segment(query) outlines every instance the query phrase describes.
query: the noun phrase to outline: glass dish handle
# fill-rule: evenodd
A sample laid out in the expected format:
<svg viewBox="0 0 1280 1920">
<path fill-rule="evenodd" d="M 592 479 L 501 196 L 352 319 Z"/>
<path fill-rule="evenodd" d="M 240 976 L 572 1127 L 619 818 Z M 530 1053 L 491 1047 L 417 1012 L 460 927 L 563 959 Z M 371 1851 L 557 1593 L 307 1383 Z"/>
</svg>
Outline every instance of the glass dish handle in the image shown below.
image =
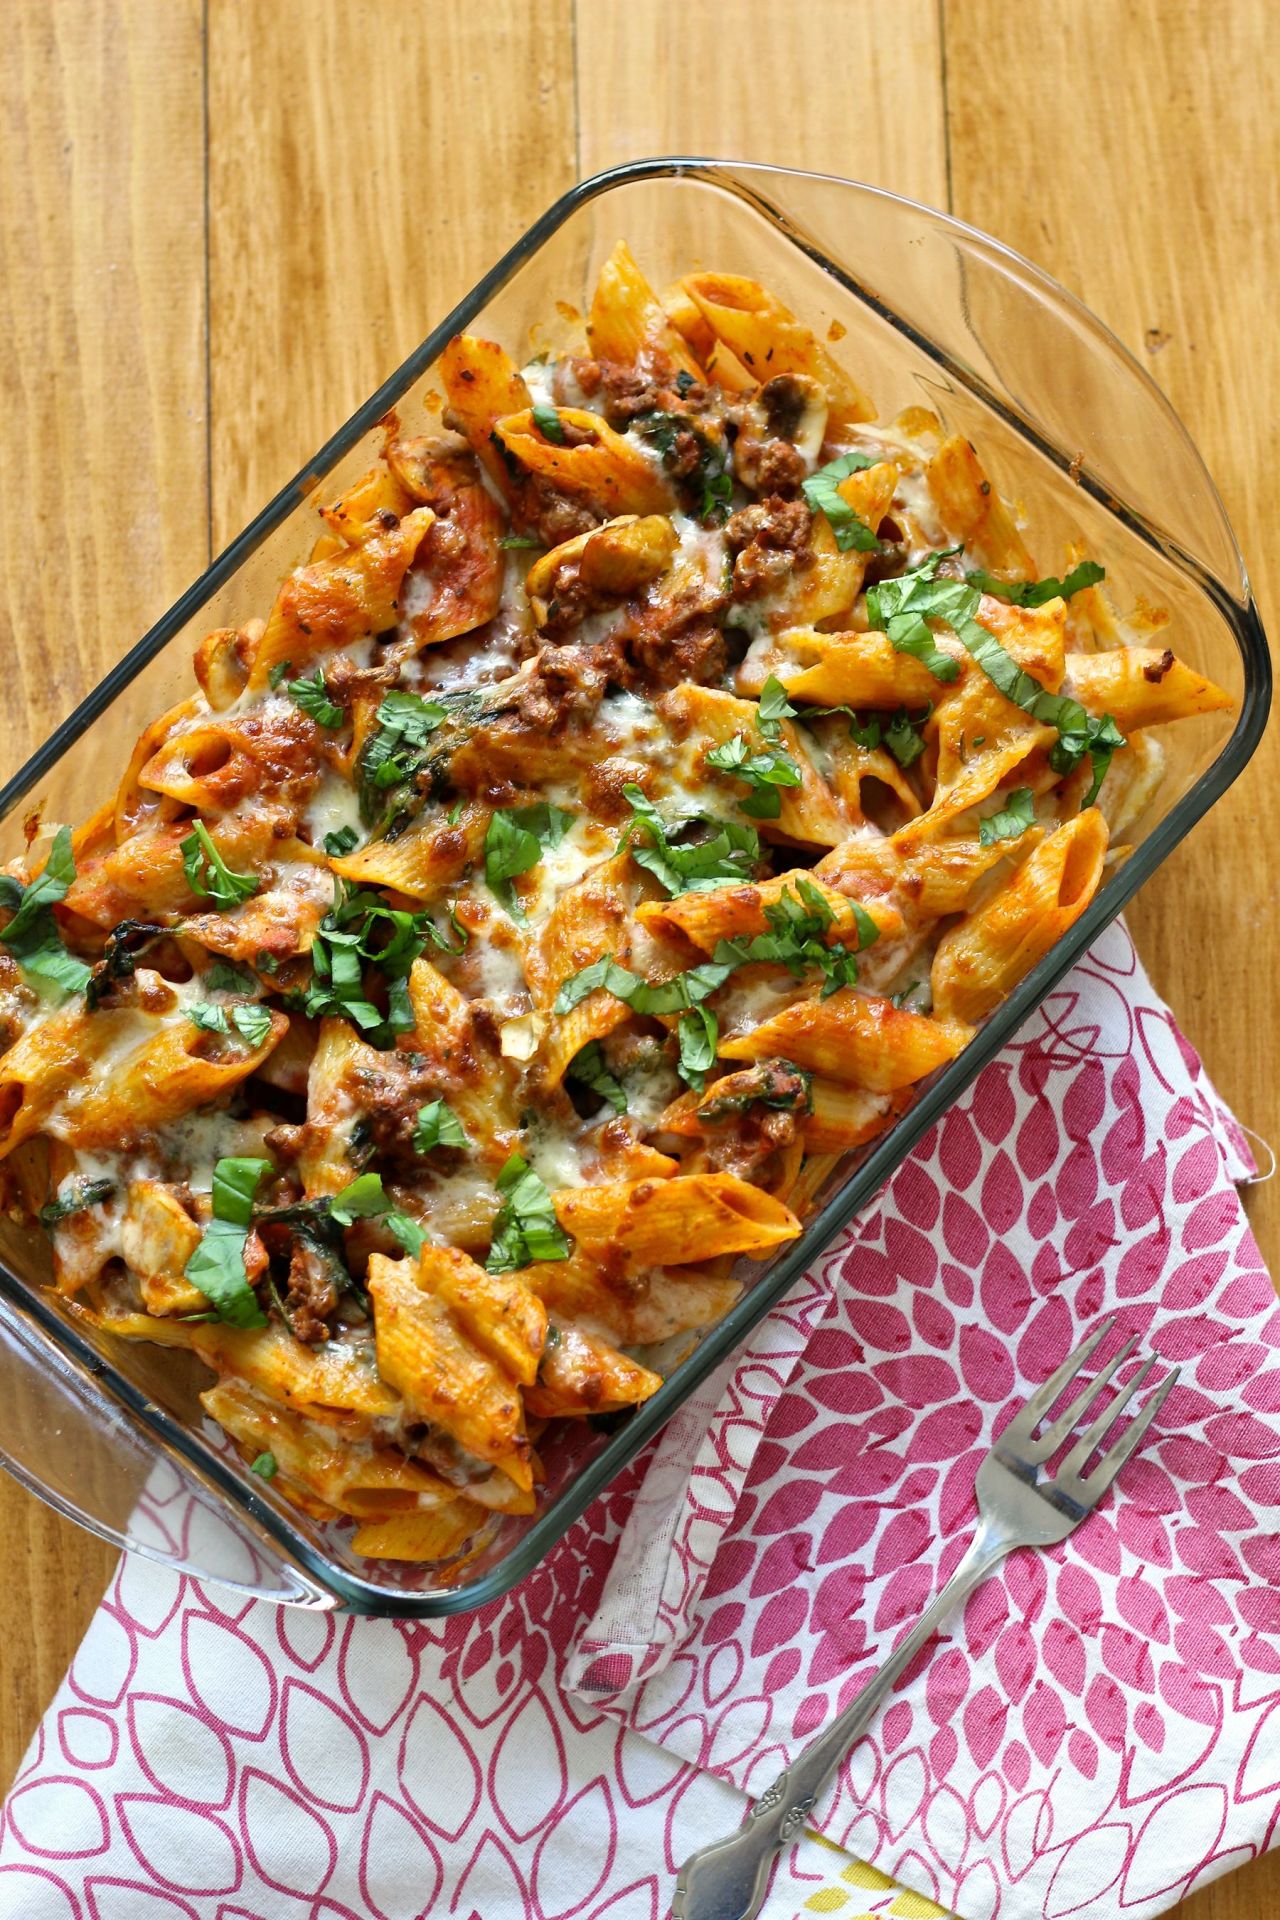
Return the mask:
<svg viewBox="0 0 1280 1920">
<path fill-rule="evenodd" d="M 254 1597 L 307 1606 L 333 1607 L 334 1601 L 276 1553 L 265 1539 L 241 1524 L 181 1466 L 143 1436 L 118 1406 L 83 1382 L 61 1354 L 32 1330 L 0 1311 L 0 1464 L 29 1491 L 60 1513 L 110 1543 L 196 1577 L 215 1580 Z"/>
</svg>

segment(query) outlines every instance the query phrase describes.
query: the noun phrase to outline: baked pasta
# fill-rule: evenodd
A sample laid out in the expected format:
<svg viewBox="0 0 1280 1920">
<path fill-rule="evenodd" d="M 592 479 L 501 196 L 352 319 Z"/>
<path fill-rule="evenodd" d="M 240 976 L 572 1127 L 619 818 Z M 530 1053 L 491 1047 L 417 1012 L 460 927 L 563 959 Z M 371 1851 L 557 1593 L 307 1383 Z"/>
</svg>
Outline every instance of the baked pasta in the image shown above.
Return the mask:
<svg viewBox="0 0 1280 1920">
<path fill-rule="evenodd" d="M 517 363 L 494 341 L 457 336 L 440 361 L 439 432 L 413 438 L 390 416 L 380 460 L 321 511 L 318 540 L 264 613 L 200 643 L 193 692 L 145 729 L 112 799 L 80 827 L 31 822 L 28 856 L 0 878 L 0 1140 L 9 1210 L 49 1233 L 54 1285 L 70 1311 L 119 1336 L 192 1349 L 216 1376 L 202 1403 L 258 1473 L 312 1517 L 354 1520 L 357 1553 L 410 1560 L 460 1556 L 492 1514 L 533 1510 L 547 1423 L 626 1410 L 737 1296 L 741 1261 L 790 1241 L 837 1160 L 881 1133 L 1085 907 L 1160 777 L 1159 727 L 1230 703 L 1164 646 L 1154 613 L 1117 620 L 1087 555 L 1068 552 L 1048 579 L 970 445 L 917 407 L 884 425 L 835 352 L 750 278 L 694 272 L 658 298 L 623 244 L 605 264 L 577 350 Z"/>
</svg>

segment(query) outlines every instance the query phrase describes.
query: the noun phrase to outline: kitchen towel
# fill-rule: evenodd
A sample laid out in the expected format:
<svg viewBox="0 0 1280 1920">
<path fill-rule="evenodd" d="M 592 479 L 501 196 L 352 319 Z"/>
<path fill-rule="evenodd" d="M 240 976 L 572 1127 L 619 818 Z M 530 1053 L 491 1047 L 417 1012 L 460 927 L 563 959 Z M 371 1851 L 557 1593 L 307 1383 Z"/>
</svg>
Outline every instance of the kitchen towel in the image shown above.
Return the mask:
<svg viewBox="0 0 1280 1920">
<path fill-rule="evenodd" d="M 484 1612 L 433 1624 L 362 1621 L 277 1609 L 130 1557 L 123 1564 L 9 1794 L 0 1846 L 0 1920 L 663 1920 L 680 1858 L 733 1826 L 797 1743 L 860 1686 L 962 1552 L 972 1521 L 976 1461 L 1012 1407 L 1105 1311 L 1184 1374 L 1151 1438 L 1105 1506 L 1062 1549 L 1007 1561 L 923 1657 L 813 1818 L 833 1847 L 808 1834 L 783 1857 L 766 1915 L 958 1912 L 966 1920 L 1151 1915 L 1273 1841 L 1280 1804 L 1280 1310 L 1234 1190 L 1253 1171 L 1246 1144 L 1143 974 L 1123 928 L 1113 928 L 901 1168 L 880 1198 L 524 1584 Z"/>
</svg>

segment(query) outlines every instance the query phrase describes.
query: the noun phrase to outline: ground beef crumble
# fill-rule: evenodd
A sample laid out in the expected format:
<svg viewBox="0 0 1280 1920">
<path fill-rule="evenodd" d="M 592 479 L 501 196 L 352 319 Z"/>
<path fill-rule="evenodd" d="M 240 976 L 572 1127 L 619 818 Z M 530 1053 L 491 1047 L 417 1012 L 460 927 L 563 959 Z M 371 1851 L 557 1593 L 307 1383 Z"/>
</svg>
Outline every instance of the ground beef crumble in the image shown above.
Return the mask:
<svg viewBox="0 0 1280 1920">
<path fill-rule="evenodd" d="M 329 1338 L 328 1320 L 338 1308 L 338 1296 L 333 1277 L 317 1252 L 300 1239 L 295 1239 L 289 1268 L 288 1289 L 284 1299 L 285 1319 L 296 1338 L 308 1345 L 321 1344 Z"/>
<path fill-rule="evenodd" d="M 804 501 L 774 494 L 734 513 L 725 525 L 726 542 L 735 556 L 732 592 L 737 601 L 772 591 L 791 573 L 811 566 L 814 555 L 808 543 L 813 517 Z"/>
<path fill-rule="evenodd" d="M 608 684 L 611 655 L 606 643 L 605 648 L 573 645 L 545 647 L 537 656 L 518 695 L 513 713 L 528 730 L 556 738 L 573 722 L 590 721 L 598 707 Z"/>
<path fill-rule="evenodd" d="M 535 532 L 549 549 L 601 525 L 600 517 L 582 502 L 561 494 L 540 476 L 526 476 L 513 504 L 513 522 L 518 530 Z"/>
<path fill-rule="evenodd" d="M 710 1131 L 705 1150 L 706 1164 L 710 1170 L 730 1172 L 743 1179 L 751 1180 L 770 1157 L 795 1139 L 800 1122 L 795 1112 L 766 1110 L 754 1105 L 735 1117 L 732 1124 Z"/>
<path fill-rule="evenodd" d="M 686 682 L 712 686 L 721 682 L 727 667 L 727 647 L 724 633 L 710 619 L 696 620 L 680 628 L 659 632 L 637 628 L 622 638 L 622 664 L 614 675 L 627 690 L 651 693 L 666 690 Z"/>
<path fill-rule="evenodd" d="M 775 495 L 792 495 L 798 492 L 808 470 L 804 458 L 797 449 L 784 439 L 774 438 L 760 440 L 740 438 L 735 448 L 735 467 L 737 478 L 752 492 Z"/>
<path fill-rule="evenodd" d="M 358 1097 L 371 1141 L 373 1163 L 386 1174 L 399 1170 L 421 1177 L 424 1161 L 413 1145 L 420 1107 L 438 1098 L 450 1099 L 460 1079 L 468 1079 L 478 1068 L 478 1052 L 497 1052 L 496 1037 L 480 1032 L 476 1013 L 480 1003 L 472 1002 L 472 1028 L 476 1051 L 471 1057 L 453 1060 L 448 1067 L 410 1049 L 396 1048 L 379 1055 L 378 1068 L 359 1074 Z M 431 1166 L 444 1168 L 453 1149 L 441 1149 L 432 1159 Z"/>
<path fill-rule="evenodd" d="M 583 394 L 596 401 L 609 426 L 622 433 L 639 417 L 656 412 L 692 416 L 707 412 L 717 403 L 717 397 L 702 383 L 686 380 L 677 385 L 669 367 L 644 369 L 606 360 L 575 359 L 570 368 Z M 697 447 L 696 438 L 690 433 L 689 438 Z"/>
</svg>

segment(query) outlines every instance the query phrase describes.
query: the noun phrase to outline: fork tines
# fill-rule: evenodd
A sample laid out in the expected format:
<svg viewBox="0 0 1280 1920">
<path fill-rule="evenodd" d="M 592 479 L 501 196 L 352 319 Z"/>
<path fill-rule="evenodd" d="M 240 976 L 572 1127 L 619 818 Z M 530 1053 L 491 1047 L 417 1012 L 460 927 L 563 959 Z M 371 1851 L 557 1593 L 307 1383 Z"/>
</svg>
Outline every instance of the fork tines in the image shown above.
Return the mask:
<svg viewBox="0 0 1280 1920">
<path fill-rule="evenodd" d="M 1068 1387 L 1079 1377 L 1115 1326 L 1116 1315 L 1110 1315 L 1061 1364 L 1047 1381 L 1031 1396 L 999 1438 L 997 1453 L 1014 1455 L 1021 1466 L 1042 1468 L 1055 1456 L 1137 1346 L 1138 1335 L 1131 1336 L 1041 1433 L 1036 1432 Z M 1125 1385 L 1098 1412 L 1060 1463 L 1053 1480 L 1065 1490 L 1088 1491 L 1092 1496 L 1105 1488 L 1136 1449 L 1179 1377 L 1180 1369 L 1175 1366 L 1088 1477 L 1084 1470 L 1157 1365 L 1155 1356 L 1149 1356 Z"/>
</svg>

